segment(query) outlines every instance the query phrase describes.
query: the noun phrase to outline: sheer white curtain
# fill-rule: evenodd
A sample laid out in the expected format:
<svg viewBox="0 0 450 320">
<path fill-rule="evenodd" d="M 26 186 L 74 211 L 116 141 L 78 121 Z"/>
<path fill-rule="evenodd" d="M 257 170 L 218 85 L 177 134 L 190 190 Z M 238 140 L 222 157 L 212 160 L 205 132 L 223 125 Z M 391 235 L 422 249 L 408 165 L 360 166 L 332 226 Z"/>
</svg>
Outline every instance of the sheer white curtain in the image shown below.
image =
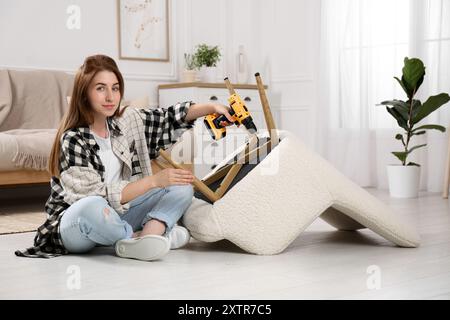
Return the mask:
<svg viewBox="0 0 450 320">
<path fill-rule="evenodd" d="M 388 188 L 386 168 L 388 164 L 400 163 L 390 151 L 402 151 L 401 143 L 394 139 L 395 134 L 402 132 L 396 123 L 383 106 L 375 106 L 382 101 L 396 99 L 406 100 L 405 94 L 393 77 L 401 77 L 404 56 L 422 58 L 426 67 L 426 75 L 418 96 L 423 102 L 428 96 L 450 91 L 450 0 L 321 0 L 321 27 L 318 102 L 316 117 L 315 145 L 320 153 L 347 176 L 360 185 L 382 188 Z M 424 148 L 415 150 L 407 159 L 421 164 L 421 189 L 435 192 L 442 191 L 448 133 L 428 131 L 425 135 L 413 138 L 413 145 L 424 143 L 429 144 Z M 440 124 L 448 128 L 450 124 L 450 105 L 445 105 L 422 122 Z"/>
</svg>

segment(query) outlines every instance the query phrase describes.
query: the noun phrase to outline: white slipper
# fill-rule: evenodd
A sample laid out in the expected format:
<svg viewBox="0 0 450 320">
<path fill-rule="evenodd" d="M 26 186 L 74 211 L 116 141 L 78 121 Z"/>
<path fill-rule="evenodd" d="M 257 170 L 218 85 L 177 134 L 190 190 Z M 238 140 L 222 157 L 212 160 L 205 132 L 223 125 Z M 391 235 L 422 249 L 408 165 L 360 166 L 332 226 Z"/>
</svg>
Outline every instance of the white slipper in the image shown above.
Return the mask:
<svg viewBox="0 0 450 320">
<path fill-rule="evenodd" d="M 189 231 L 185 228 L 181 226 L 177 225 L 175 225 L 169 234 L 167 238 L 169 239 L 170 245 L 170 249 L 176 249 L 181 248 L 188 244 L 190 239 L 190 235 Z"/>
<path fill-rule="evenodd" d="M 115 249 L 116 253 L 119 257 L 135 259 L 149 261 L 156 260 L 161 258 L 168 253 L 170 248 L 170 244 L 167 238 L 162 236 L 154 235 L 147 235 L 142 237 L 127 239 L 120 240 L 116 242 Z"/>
</svg>

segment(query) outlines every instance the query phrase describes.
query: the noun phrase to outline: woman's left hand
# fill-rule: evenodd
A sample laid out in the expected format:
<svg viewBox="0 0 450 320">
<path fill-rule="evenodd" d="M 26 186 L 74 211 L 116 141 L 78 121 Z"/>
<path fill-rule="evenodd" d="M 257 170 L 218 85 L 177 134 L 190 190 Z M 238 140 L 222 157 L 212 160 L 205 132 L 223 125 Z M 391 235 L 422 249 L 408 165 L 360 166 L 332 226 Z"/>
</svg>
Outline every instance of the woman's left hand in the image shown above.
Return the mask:
<svg viewBox="0 0 450 320">
<path fill-rule="evenodd" d="M 226 126 L 230 125 L 234 123 L 234 120 L 232 116 L 230 115 L 229 110 L 230 110 L 227 106 L 218 104 L 216 105 L 214 105 L 215 113 L 222 115 L 225 115 L 229 122 L 224 122 L 224 120 L 221 124 L 222 126 Z"/>
</svg>

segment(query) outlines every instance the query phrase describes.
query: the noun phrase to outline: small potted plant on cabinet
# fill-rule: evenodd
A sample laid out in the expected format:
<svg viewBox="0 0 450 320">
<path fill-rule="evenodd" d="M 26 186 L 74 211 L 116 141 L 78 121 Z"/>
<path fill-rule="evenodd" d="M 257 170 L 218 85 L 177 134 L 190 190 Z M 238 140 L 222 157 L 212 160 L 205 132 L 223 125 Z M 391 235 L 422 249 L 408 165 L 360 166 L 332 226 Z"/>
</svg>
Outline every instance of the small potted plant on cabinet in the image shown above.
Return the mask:
<svg viewBox="0 0 450 320">
<path fill-rule="evenodd" d="M 218 46 L 209 46 L 205 44 L 201 44 L 197 46 L 197 50 L 195 53 L 195 58 L 197 62 L 197 66 L 200 68 L 201 78 L 202 76 L 202 81 L 207 82 L 215 82 L 216 80 L 217 68 L 217 64 L 220 60 L 221 55 L 220 50 Z"/>
<path fill-rule="evenodd" d="M 407 157 L 416 149 L 426 146 L 426 144 L 411 146 L 411 140 L 414 136 L 418 136 L 426 133 L 426 130 L 438 130 L 445 133 L 445 127 L 436 124 L 416 125 L 430 114 L 449 101 L 450 97 L 447 93 L 441 93 L 435 96 L 431 96 L 423 103 L 419 100 L 414 98 L 417 92 L 424 79 L 425 73 L 425 67 L 422 61 L 417 58 L 410 58 L 405 57 L 404 62 L 401 79 L 394 77 L 407 95 L 407 101 L 399 100 L 383 101 L 380 105 L 385 105 L 387 110 L 396 120 L 403 132 L 395 134 L 395 138 L 401 142 L 404 150 L 391 153 L 400 160 L 402 164 L 394 165 L 388 165 L 388 173 L 390 196 L 400 198 L 412 198 L 418 196 L 420 177 L 420 165 L 416 163 L 407 161 Z"/>
<path fill-rule="evenodd" d="M 186 53 L 184 55 L 185 67 L 183 71 L 182 77 L 182 81 L 185 82 L 195 82 L 198 68 L 196 57 L 194 54 L 190 54 Z"/>
</svg>

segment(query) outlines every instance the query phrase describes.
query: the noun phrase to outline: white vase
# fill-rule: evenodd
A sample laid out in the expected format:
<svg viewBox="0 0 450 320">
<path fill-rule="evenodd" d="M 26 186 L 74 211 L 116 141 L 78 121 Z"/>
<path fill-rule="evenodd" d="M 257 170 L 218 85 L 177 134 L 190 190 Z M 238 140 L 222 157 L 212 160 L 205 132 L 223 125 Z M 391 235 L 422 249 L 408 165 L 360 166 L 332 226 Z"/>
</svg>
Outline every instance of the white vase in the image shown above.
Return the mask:
<svg viewBox="0 0 450 320">
<path fill-rule="evenodd" d="M 200 68 L 201 80 L 206 83 L 215 83 L 216 81 L 217 71 L 217 67 L 208 67 L 204 66 Z"/>
<path fill-rule="evenodd" d="M 183 70 L 182 77 L 182 82 L 194 82 L 196 81 L 196 77 L 197 73 L 196 70 Z"/>
<path fill-rule="evenodd" d="M 388 176 L 390 196 L 396 198 L 414 198 L 418 197 L 420 177 L 420 167 L 416 166 L 389 165 L 387 167 Z"/>
</svg>

